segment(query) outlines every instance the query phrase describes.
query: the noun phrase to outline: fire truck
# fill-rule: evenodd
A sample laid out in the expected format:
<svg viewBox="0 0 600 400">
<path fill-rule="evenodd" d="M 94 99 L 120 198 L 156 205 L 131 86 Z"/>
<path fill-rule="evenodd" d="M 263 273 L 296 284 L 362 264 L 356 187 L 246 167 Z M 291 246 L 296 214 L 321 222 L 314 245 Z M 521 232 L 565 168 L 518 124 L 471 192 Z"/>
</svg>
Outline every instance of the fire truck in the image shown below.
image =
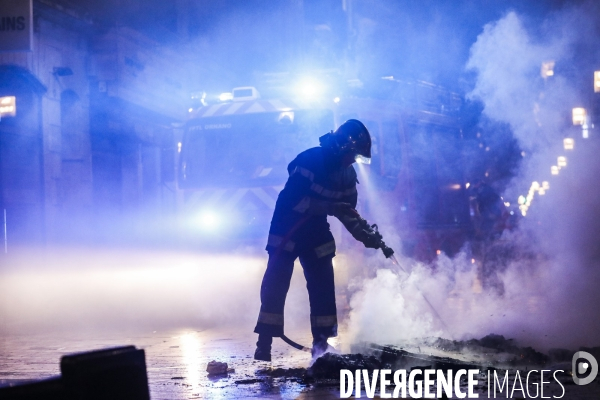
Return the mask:
<svg viewBox="0 0 600 400">
<path fill-rule="evenodd" d="M 384 95 L 377 96 L 365 91 L 364 86 L 354 84 L 354 89 L 336 92 L 319 91 L 314 81 L 306 81 L 296 86 L 297 96 L 262 97 L 256 87 L 241 87 L 220 95 L 218 101 L 210 104 L 204 95 L 200 107 L 191 108 L 179 149 L 178 182 L 182 212 L 181 229 L 191 237 L 222 242 L 251 242 L 263 245 L 278 194 L 287 180 L 287 164 L 301 151 L 318 145 L 318 138 L 351 118 L 360 119 L 373 135 L 372 164 L 359 166 L 359 212 L 369 220 L 394 230 L 400 239 L 403 254 L 421 260 L 430 260 L 442 252 L 453 256 L 460 249 L 472 228 L 469 212 L 469 202 L 461 164 L 462 134 L 458 114 L 463 101 L 459 95 L 425 82 L 406 82 L 386 77 L 381 80 L 386 88 Z"/>
</svg>

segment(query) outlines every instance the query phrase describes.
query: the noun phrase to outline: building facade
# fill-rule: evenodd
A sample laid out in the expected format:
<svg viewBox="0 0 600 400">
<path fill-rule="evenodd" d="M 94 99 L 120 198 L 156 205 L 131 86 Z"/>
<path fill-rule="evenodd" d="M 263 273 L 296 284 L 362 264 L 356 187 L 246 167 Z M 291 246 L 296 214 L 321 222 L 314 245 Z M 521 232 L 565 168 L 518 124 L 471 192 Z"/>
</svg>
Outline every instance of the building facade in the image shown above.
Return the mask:
<svg viewBox="0 0 600 400">
<path fill-rule="evenodd" d="M 174 207 L 175 156 L 177 149 L 174 132 L 176 126 L 185 119 L 187 110 L 187 69 L 182 55 L 153 41 L 131 28 L 103 25 L 83 15 L 48 1 L 33 1 L 33 50 L 29 52 L 0 52 L 0 97 L 16 96 L 16 115 L 0 119 L 0 208 L 6 211 L 6 236 L 9 244 L 48 243 L 79 238 L 118 237 L 119 233 L 132 229 L 140 230 L 139 221 L 146 220 L 144 213 L 157 216 L 167 213 Z"/>
</svg>

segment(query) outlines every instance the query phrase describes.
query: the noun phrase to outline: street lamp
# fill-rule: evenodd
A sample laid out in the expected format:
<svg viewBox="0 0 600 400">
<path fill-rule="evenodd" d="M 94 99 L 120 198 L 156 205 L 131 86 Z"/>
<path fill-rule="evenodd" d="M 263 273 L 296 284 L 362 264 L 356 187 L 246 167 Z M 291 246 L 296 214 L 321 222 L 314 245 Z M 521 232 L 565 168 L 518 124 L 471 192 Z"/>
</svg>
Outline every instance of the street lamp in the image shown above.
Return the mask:
<svg viewBox="0 0 600 400">
<path fill-rule="evenodd" d="M 573 125 L 584 125 L 584 124 L 586 120 L 586 112 L 585 108 L 579 107 L 577 107 L 572 109 L 572 117 Z"/>
<path fill-rule="evenodd" d="M 559 168 L 566 167 L 567 165 L 567 161 L 566 157 L 562 156 L 559 156 L 557 160 L 557 164 Z"/>
<path fill-rule="evenodd" d="M 570 138 L 565 138 L 563 141 L 564 149 L 567 150 L 573 150 L 574 146 L 574 139 Z"/>
</svg>

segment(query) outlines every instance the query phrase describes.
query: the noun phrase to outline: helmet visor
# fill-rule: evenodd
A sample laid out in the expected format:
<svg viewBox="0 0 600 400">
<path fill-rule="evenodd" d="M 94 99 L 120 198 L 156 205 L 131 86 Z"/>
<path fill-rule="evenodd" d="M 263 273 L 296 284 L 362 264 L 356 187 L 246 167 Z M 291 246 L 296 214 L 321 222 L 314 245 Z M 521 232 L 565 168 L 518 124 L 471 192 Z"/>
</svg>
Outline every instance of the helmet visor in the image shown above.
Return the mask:
<svg viewBox="0 0 600 400">
<path fill-rule="evenodd" d="M 357 154 L 355 157 L 355 161 L 358 163 L 363 164 L 371 164 L 371 158 L 363 156 L 364 155 Z"/>
</svg>

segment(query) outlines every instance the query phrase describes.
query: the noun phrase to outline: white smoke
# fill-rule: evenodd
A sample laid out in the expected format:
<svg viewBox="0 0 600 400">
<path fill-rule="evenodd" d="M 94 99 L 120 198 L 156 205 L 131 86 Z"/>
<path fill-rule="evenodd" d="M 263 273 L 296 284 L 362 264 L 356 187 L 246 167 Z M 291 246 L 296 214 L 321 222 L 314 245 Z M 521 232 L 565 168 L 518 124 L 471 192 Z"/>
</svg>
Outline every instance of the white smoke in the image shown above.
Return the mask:
<svg viewBox="0 0 600 400">
<path fill-rule="evenodd" d="M 485 115 L 492 120 L 509 125 L 525 154 L 521 169 L 504 196 L 514 202 L 519 194 L 526 194 L 533 180 L 550 182 L 550 189 L 544 197 L 536 196 L 527 218 L 521 220 L 518 231 L 505 233 L 500 242 L 511 255 L 511 260 L 493 273 L 494 285 L 482 285 L 477 262 L 472 262 L 468 247 L 452 260 L 442 255 L 431 265 L 413 264 L 410 276 L 384 269 L 379 270 L 375 277 L 356 283 L 349 324 L 352 341 L 371 341 L 399 344 L 412 338 L 438 336 L 456 339 L 479 337 L 492 333 L 500 334 L 540 348 L 559 347 L 597 346 L 600 342 L 600 324 L 596 307 L 599 302 L 600 268 L 597 245 L 600 197 L 594 189 L 600 169 L 595 142 L 585 141 L 570 123 L 570 108 L 586 104 L 586 92 L 592 92 L 591 76 L 579 76 L 589 73 L 593 65 L 580 68 L 583 61 L 600 60 L 598 48 L 589 45 L 598 29 L 593 19 L 598 13 L 598 5 L 588 2 L 576 8 L 572 7 L 548 16 L 541 26 L 529 26 L 527 18 L 510 11 L 500 20 L 487 24 L 472 47 L 466 67 L 476 73 L 476 82 L 468 97 L 483 101 Z M 569 156 L 569 164 L 557 178 L 550 174 L 550 167 L 563 152 L 562 139 L 576 133 L 576 148 Z M 544 79 L 540 74 L 541 64 L 549 61 L 555 61 L 555 75 Z M 417 290 L 417 286 L 434 308 L 435 313 Z M 401 260 L 401 264 L 411 266 L 410 260 Z"/>
</svg>

